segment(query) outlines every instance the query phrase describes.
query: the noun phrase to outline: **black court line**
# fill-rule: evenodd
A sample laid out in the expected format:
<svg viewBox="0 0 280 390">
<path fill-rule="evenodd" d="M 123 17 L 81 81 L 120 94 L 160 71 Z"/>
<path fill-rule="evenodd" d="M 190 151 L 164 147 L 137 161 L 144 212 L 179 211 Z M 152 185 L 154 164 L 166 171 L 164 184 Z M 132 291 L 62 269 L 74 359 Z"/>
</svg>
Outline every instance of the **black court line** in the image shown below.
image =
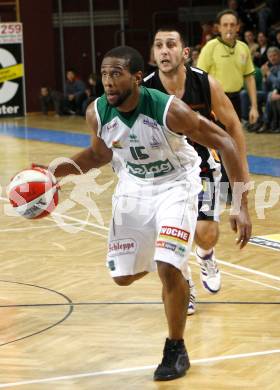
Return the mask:
<svg viewBox="0 0 280 390">
<path fill-rule="evenodd" d="M 158 301 L 152 302 L 112 302 L 75 302 L 77 303 L 71 301 L 70 303 L 52 303 L 24 304 L 4 305 L 0 305 L 0 308 L 10 308 L 27 307 L 25 308 L 32 307 L 41 307 L 62 306 L 69 306 L 73 307 L 78 306 L 83 306 L 106 305 L 162 305 L 163 303 Z M 241 305 L 279 305 L 280 302 L 276 302 L 264 301 L 265 302 L 257 301 L 196 301 L 197 304 L 218 304 Z"/>
<path fill-rule="evenodd" d="M 29 286 L 29 287 L 33 287 L 51 292 L 64 298 L 68 303 L 62 304 L 64 306 L 69 306 L 69 310 L 63 318 L 47 327 L 40 330 L 19 338 L 8 341 L 4 343 L 0 344 L 0 347 L 9 344 L 22 340 L 26 339 L 33 336 L 40 334 L 47 331 L 47 330 L 51 329 L 65 321 L 72 313 L 74 309 L 74 307 L 70 298 L 64 294 L 52 289 L 40 286 L 33 284 L 26 283 L 13 281 L 4 280 L 0 280 L 0 282 L 7 283 Z M 27 307 L 24 305 L 2 305 L 1 307 L 22 307 L 20 306 Z"/>
</svg>

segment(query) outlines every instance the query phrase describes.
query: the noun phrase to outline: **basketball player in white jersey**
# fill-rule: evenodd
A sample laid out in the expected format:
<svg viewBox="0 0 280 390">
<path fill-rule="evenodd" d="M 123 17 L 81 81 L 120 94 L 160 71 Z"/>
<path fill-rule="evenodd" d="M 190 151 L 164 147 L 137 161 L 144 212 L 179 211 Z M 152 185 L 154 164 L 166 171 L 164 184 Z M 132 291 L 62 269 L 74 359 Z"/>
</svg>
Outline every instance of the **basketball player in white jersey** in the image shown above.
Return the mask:
<svg viewBox="0 0 280 390">
<path fill-rule="evenodd" d="M 154 373 L 154 380 L 169 380 L 184 376 L 190 365 L 184 342 L 184 335 L 189 288 L 186 282 L 188 258 L 194 236 L 197 217 L 197 196 L 201 189 L 199 174 L 200 159 L 194 149 L 186 140 L 186 136 L 197 142 L 220 150 L 232 184 L 245 181 L 242 166 L 237 156 L 237 149 L 235 143 L 227 133 L 204 117 L 194 112 L 181 100 L 154 90 L 140 86 L 144 68 L 142 56 L 133 48 L 122 46 L 110 50 L 104 57 L 101 67 L 102 80 L 105 93 L 87 108 L 87 121 L 92 130 L 92 145 L 71 158 L 85 172 L 111 162 L 119 180 L 113 198 L 113 213 L 109 236 L 107 263 L 114 281 L 121 286 L 127 286 L 157 268 L 162 285 L 162 294 L 168 326 L 168 333 L 161 362 Z M 237 242 L 242 249 L 247 243 L 251 235 L 247 204 L 242 195 L 240 205 L 235 204 L 236 213 L 230 217 L 233 230 L 238 234 Z M 58 177 L 79 173 L 72 163 L 64 163 L 57 167 L 54 175 Z"/>
</svg>

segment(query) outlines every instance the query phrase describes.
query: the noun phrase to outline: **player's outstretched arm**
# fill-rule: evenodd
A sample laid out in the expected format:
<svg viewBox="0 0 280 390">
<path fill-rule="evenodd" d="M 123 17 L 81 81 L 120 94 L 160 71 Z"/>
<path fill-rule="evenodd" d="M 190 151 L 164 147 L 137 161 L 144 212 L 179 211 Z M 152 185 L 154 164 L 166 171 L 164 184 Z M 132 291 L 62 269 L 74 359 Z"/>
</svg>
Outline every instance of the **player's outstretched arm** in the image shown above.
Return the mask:
<svg viewBox="0 0 280 390">
<path fill-rule="evenodd" d="M 55 177 L 63 177 L 72 174 L 76 174 L 85 173 L 93 168 L 98 168 L 110 162 L 112 158 L 112 151 L 107 147 L 102 139 L 97 136 L 98 125 L 94 109 L 93 108 L 93 103 L 91 103 L 87 109 L 86 118 L 89 127 L 92 131 L 92 137 L 91 146 L 83 150 L 75 155 L 71 157 L 69 162 L 64 162 L 56 166 L 54 173 Z M 48 167 L 53 171 L 52 166 Z M 79 169 L 75 167 L 75 165 L 79 167 Z"/>
<path fill-rule="evenodd" d="M 167 116 L 167 125 L 174 132 L 183 134 L 194 141 L 207 147 L 218 149 L 221 153 L 232 185 L 236 182 L 244 181 L 244 174 L 242 168 L 242 164 L 238 156 L 238 152 L 236 144 L 230 135 L 218 126 L 206 118 L 195 112 L 181 100 L 174 98 L 170 106 Z"/>
<path fill-rule="evenodd" d="M 210 85 L 211 97 L 212 110 L 213 110 L 218 120 L 225 126 L 225 130 L 234 140 L 236 142 L 239 154 L 243 167 L 246 182 L 250 182 L 249 176 L 247 160 L 246 155 L 246 148 L 245 139 L 241 123 L 230 100 L 225 94 L 219 82 L 209 75 L 208 76 Z"/>
<path fill-rule="evenodd" d="M 250 180 L 247 160 L 246 153 L 246 147 L 245 140 L 241 123 L 230 100 L 225 94 L 221 86 L 217 80 L 208 75 L 210 85 L 211 95 L 212 108 L 216 116 L 221 123 L 225 126 L 225 130 L 234 140 L 236 144 L 238 151 L 238 157 L 242 164 L 244 179 L 245 184 L 250 182 Z M 248 224 L 248 228 L 251 231 L 252 228 L 248 212 L 246 198 L 248 193 L 249 187 L 248 190 L 243 192 L 242 196 L 243 202 L 241 206 L 243 213 L 240 214 L 240 218 L 243 214 Z M 231 222 L 233 230 L 236 231 L 237 229 L 236 222 L 236 218 L 231 217 Z"/>
<path fill-rule="evenodd" d="M 167 124 L 170 130 L 183 134 L 198 143 L 208 147 L 218 149 L 220 152 L 230 181 L 233 189 L 239 187 L 239 191 L 233 191 L 233 207 L 235 212 L 231 219 L 231 223 L 232 229 L 238 233 L 238 238 L 237 242 L 242 249 L 247 243 L 251 234 L 251 224 L 247 208 L 247 199 L 243 190 L 242 184 L 246 182 L 247 177 L 244 173 L 243 167 L 238 155 L 238 149 L 235 142 L 229 134 L 209 120 L 191 110 L 190 107 L 178 99 L 174 98 L 167 114 Z"/>
</svg>

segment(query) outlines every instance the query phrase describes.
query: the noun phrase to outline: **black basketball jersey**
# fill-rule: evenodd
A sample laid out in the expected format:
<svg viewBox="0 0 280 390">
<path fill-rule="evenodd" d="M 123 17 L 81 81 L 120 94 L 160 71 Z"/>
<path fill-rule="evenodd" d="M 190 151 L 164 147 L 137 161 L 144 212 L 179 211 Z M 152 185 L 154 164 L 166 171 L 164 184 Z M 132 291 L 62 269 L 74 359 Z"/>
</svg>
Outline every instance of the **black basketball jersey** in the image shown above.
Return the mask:
<svg viewBox="0 0 280 390">
<path fill-rule="evenodd" d="M 211 95 L 208 74 L 200 69 L 188 66 L 186 66 L 187 72 L 184 95 L 181 99 L 191 107 L 195 111 L 209 119 L 211 119 Z M 207 148 L 188 139 L 188 140 L 194 147 L 201 158 L 201 167 L 202 171 L 206 171 L 210 169 L 215 169 L 218 158 Z M 157 89 L 165 93 L 168 93 L 164 87 L 160 79 L 158 69 L 156 71 L 145 77 L 142 84 L 147 87 Z"/>
</svg>

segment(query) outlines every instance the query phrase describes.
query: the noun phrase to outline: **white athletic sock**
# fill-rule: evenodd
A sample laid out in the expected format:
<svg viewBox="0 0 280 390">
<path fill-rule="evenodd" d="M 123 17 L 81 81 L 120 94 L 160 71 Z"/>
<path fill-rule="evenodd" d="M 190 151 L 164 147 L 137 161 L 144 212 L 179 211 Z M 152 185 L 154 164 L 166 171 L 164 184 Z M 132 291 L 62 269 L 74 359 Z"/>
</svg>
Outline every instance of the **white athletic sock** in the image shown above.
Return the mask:
<svg viewBox="0 0 280 390">
<path fill-rule="evenodd" d="M 196 248 L 196 252 L 199 257 L 203 258 L 212 253 L 213 249 L 213 248 L 206 250 L 198 246 Z"/>
</svg>

